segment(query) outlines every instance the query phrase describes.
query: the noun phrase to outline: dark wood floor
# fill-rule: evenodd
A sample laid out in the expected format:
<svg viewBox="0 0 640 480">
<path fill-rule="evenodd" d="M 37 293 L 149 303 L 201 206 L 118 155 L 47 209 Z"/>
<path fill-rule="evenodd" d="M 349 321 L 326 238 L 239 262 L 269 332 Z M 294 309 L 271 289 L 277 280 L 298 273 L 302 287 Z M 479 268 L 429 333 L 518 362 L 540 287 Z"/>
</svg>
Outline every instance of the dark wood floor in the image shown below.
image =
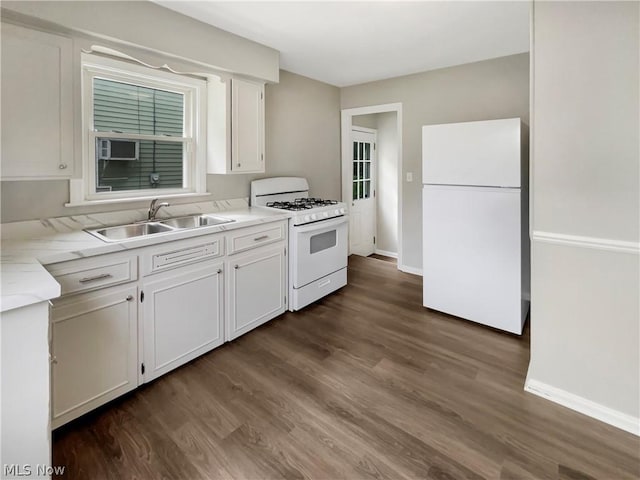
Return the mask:
<svg viewBox="0 0 640 480">
<path fill-rule="evenodd" d="M 349 286 L 296 314 L 289 313 L 173 372 L 94 413 L 54 432 L 53 464 L 67 466 L 65 479 L 217 479 L 310 478 L 317 479 L 414 478 L 453 479 L 636 479 L 640 477 L 640 439 L 522 391 L 529 357 L 528 334 L 518 338 L 422 308 L 421 303 L 421 278 L 397 271 L 394 263 L 354 256 L 350 257 Z"/>
<path fill-rule="evenodd" d="M 397 264 L 397 259 L 392 257 L 387 256 L 374 253 L 370 255 L 366 258 L 372 258 L 389 262 L 396 264 Z"/>
</svg>

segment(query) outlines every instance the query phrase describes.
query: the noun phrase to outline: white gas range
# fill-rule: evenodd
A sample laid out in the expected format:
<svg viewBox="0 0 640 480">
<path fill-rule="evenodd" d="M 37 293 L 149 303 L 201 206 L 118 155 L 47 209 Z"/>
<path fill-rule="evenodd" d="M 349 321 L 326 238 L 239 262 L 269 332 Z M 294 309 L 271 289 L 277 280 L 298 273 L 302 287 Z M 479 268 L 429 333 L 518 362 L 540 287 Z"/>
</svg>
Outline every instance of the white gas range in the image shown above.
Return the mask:
<svg viewBox="0 0 640 480">
<path fill-rule="evenodd" d="M 291 211 L 289 223 L 289 310 L 293 311 L 298 310 L 347 284 L 348 222 L 345 204 L 334 200 L 325 200 L 309 197 L 309 187 L 305 178 L 295 177 L 279 177 L 252 181 L 251 186 L 251 205 Z"/>
</svg>

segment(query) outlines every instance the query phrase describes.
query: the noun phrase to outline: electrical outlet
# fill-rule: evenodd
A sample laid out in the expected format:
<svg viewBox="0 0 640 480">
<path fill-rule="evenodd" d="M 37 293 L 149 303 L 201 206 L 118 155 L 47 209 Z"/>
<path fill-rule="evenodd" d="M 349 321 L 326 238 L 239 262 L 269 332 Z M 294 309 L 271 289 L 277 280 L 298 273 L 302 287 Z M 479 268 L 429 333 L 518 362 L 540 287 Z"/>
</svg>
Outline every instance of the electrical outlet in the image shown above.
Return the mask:
<svg viewBox="0 0 640 480">
<path fill-rule="evenodd" d="M 408 182 L 412 182 L 413 180 L 413 173 L 411 172 L 407 172 L 406 175 L 406 181 Z"/>
</svg>

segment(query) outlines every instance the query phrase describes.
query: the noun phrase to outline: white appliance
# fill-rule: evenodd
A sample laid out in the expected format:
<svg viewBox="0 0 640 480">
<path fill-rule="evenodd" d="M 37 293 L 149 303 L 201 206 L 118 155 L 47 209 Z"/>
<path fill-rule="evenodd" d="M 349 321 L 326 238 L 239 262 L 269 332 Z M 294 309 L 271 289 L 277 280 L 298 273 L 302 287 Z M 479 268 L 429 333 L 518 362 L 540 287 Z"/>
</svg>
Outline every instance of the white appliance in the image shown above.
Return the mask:
<svg viewBox="0 0 640 480">
<path fill-rule="evenodd" d="M 521 334 L 529 307 L 528 166 L 528 150 L 525 133 L 519 118 L 423 126 L 423 305 L 427 307 L 512 333 Z"/>
<path fill-rule="evenodd" d="M 298 177 L 277 177 L 252 181 L 251 186 L 251 205 L 267 208 L 282 209 L 292 212 L 289 221 L 289 310 L 293 311 L 298 310 L 347 284 L 348 228 L 348 218 L 345 214 L 347 205 L 340 202 L 309 197 L 307 179 Z"/>
</svg>

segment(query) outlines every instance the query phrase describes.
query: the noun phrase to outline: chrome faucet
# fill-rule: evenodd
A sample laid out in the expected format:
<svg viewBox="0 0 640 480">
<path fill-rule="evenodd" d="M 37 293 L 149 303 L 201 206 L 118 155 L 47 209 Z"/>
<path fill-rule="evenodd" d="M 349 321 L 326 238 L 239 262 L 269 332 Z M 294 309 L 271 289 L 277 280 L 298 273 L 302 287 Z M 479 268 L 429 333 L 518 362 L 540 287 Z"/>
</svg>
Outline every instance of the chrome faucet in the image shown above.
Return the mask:
<svg viewBox="0 0 640 480">
<path fill-rule="evenodd" d="M 171 205 L 167 202 L 163 202 L 159 204 L 157 204 L 158 200 L 158 198 L 156 198 L 151 201 L 150 206 L 148 212 L 148 220 L 150 221 L 155 220 L 156 215 L 160 209 L 160 208 L 169 206 Z"/>
</svg>

